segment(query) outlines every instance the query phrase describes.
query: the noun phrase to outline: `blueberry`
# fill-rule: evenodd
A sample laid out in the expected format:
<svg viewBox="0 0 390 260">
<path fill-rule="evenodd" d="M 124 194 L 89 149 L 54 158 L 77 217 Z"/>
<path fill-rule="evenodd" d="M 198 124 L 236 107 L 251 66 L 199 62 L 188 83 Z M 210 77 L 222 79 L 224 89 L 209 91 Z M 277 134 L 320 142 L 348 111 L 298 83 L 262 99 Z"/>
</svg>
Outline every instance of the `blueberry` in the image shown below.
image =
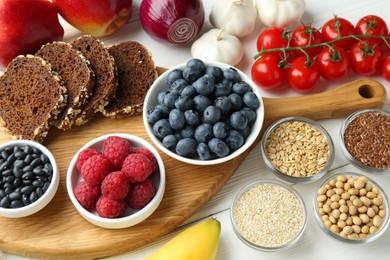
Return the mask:
<svg viewBox="0 0 390 260">
<path fill-rule="evenodd" d="M 186 86 L 190 85 L 190 84 L 187 80 L 183 79 L 178 79 L 174 81 L 169 88 L 169 90 L 170 92 L 175 94 L 180 95 L 182 91 Z"/>
<path fill-rule="evenodd" d="M 197 80 L 202 74 L 202 72 L 195 67 L 185 67 L 183 71 L 183 78 L 189 81 L 189 82 L 193 82 Z"/>
<path fill-rule="evenodd" d="M 200 71 L 201 74 L 204 74 L 205 72 L 206 67 L 203 61 L 199 59 L 193 58 L 195 59 L 191 59 L 186 63 L 186 67 L 195 69 L 199 71 Z"/>
<path fill-rule="evenodd" d="M 206 70 L 205 74 L 209 74 L 213 76 L 215 78 L 215 82 L 219 82 L 218 83 L 222 81 L 224 77 L 223 72 L 223 71 L 220 67 L 214 66 L 210 66 L 206 68 Z"/>
<path fill-rule="evenodd" d="M 233 93 L 228 96 L 228 97 L 231 101 L 232 103 L 232 107 L 231 111 L 236 111 L 240 110 L 243 106 L 243 101 L 240 95 L 236 94 L 237 93 Z"/>
<path fill-rule="evenodd" d="M 232 88 L 233 92 L 234 92 L 240 95 L 244 95 L 246 92 L 251 91 L 251 87 L 248 83 L 244 81 L 242 81 L 234 83 Z"/>
<path fill-rule="evenodd" d="M 260 106 L 260 102 L 257 96 L 252 92 L 246 92 L 243 97 L 243 101 L 246 106 L 252 109 L 256 109 Z"/>
<path fill-rule="evenodd" d="M 227 69 L 224 72 L 224 78 L 231 82 L 235 83 L 236 82 L 240 81 L 240 76 L 238 72 L 235 68 L 231 67 Z"/>
<path fill-rule="evenodd" d="M 208 123 L 212 125 L 216 123 L 220 120 L 221 116 L 221 110 L 218 108 L 212 105 L 206 108 L 203 114 L 203 119 L 205 123 Z"/>
<path fill-rule="evenodd" d="M 228 145 L 222 140 L 217 138 L 212 138 L 208 143 L 208 145 L 211 151 L 221 158 L 227 156 L 230 152 Z"/>
<path fill-rule="evenodd" d="M 167 117 L 169 113 L 169 109 L 166 106 L 162 105 L 156 105 L 156 106 L 148 110 L 147 119 L 148 123 L 153 124 L 159 120 Z"/>
<path fill-rule="evenodd" d="M 195 130 L 195 137 L 196 141 L 206 143 L 211 139 L 214 138 L 213 129 L 211 125 L 209 124 L 200 124 Z"/>
<path fill-rule="evenodd" d="M 203 113 L 206 108 L 210 105 L 212 104 L 212 103 L 208 97 L 202 95 L 198 95 L 193 98 L 194 104 L 195 109 L 200 113 Z"/>
<path fill-rule="evenodd" d="M 197 95 L 197 93 L 194 87 L 195 86 L 190 85 L 188 86 L 187 86 L 182 90 L 181 95 L 182 96 L 186 96 L 193 97 Z"/>
<path fill-rule="evenodd" d="M 162 105 L 163 103 L 164 105 L 164 99 L 167 93 L 170 93 L 167 91 L 162 91 L 158 93 L 157 98 L 157 103 Z"/>
<path fill-rule="evenodd" d="M 194 126 L 186 125 L 181 129 L 181 134 L 182 138 L 194 138 L 195 133 L 195 129 Z"/>
<path fill-rule="evenodd" d="M 194 126 L 199 125 L 200 121 L 199 115 L 197 111 L 195 110 L 189 109 L 191 110 L 186 110 L 184 113 L 185 122 L 189 125 Z"/>
<path fill-rule="evenodd" d="M 175 106 L 175 102 L 178 96 L 179 95 L 169 92 L 165 95 L 163 102 L 163 106 L 164 105 L 170 109 L 173 109 Z"/>
<path fill-rule="evenodd" d="M 172 151 L 175 151 L 176 146 L 178 142 L 178 140 L 175 135 L 171 134 L 166 136 L 165 136 L 162 141 L 164 147 Z"/>
<path fill-rule="evenodd" d="M 184 126 L 185 122 L 184 116 L 183 112 L 178 109 L 172 109 L 169 114 L 169 124 L 171 125 L 172 129 L 178 130 L 182 128 Z"/>
<path fill-rule="evenodd" d="M 176 99 L 175 103 L 175 107 L 180 110 L 184 111 L 192 108 L 194 104 L 194 102 L 192 98 L 188 96 L 180 96 Z"/>
<path fill-rule="evenodd" d="M 229 131 L 225 139 L 225 141 L 231 150 L 236 150 L 241 147 L 244 143 L 244 138 L 241 133 L 235 130 L 230 130 L 232 131 Z"/>
<path fill-rule="evenodd" d="M 223 81 L 223 82 L 216 84 L 214 90 L 214 97 L 227 96 L 229 95 L 231 90 L 232 84 L 231 82 L 227 81 Z"/>
<path fill-rule="evenodd" d="M 178 79 L 182 79 L 183 78 L 182 73 L 184 72 L 180 69 L 176 69 L 172 70 L 172 71 L 168 73 L 167 78 L 167 83 L 168 87 L 170 87 L 172 83 Z"/>
<path fill-rule="evenodd" d="M 245 107 L 240 110 L 240 111 L 245 114 L 245 115 L 248 119 L 248 124 L 249 124 L 255 121 L 255 120 L 257 116 L 257 115 L 255 111 L 247 107 Z"/>
<path fill-rule="evenodd" d="M 153 126 L 153 131 L 155 135 L 158 139 L 163 140 L 164 137 L 173 133 L 173 131 L 169 123 L 169 120 L 167 119 L 160 119 L 160 120 L 156 122 Z"/>
<path fill-rule="evenodd" d="M 199 93 L 201 95 L 207 96 L 214 92 L 215 84 L 215 79 L 212 75 L 206 74 L 204 75 L 198 79 L 192 84 L 195 88 L 198 94 Z"/>
<path fill-rule="evenodd" d="M 225 123 L 221 122 L 217 122 L 213 127 L 213 133 L 216 138 L 222 139 L 226 137 L 228 131 L 228 127 Z"/>
<path fill-rule="evenodd" d="M 251 129 L 248 125 L 247 127 L 241 130 L 238 130 L 238 131 L 243 137 L 245 139 L 249 136 L 251 132 Z"/>
<path fill-rule="evenodd" d="M 233 106 L 232 101 L 226 96 L 220 96 L 222 97 L 218 97 L 214 102 L 214 105 L 221 110 L 222 114 L 228 114 L 231 110 Z"/>
<path fill-rule="evenodd" d="M 194 139 L 190 138 L 186 138 L 179 140 L 176 146 L 176 153 L 181 156 L 190 158 L 196 155 L 197 142 Z"/>
<path fill-rule="evenodd" d="M 198 155 L 201 161 L 202 160 L 208 160 L 212 158 L 211 152 L 209 146 L 207 144 L 203 143 L 199 143 L 196 150 L 197 150 Z"/>
<path fill-rule="evenodd" d="M 248 120 L 244 113 L 240 112 L 242 111 L 236 111 L 238 112 L 234 112 L 230 117 L 230 121 L 232 128 L 239 130 L 243 130 L 248 124 Z"/>
</svg>

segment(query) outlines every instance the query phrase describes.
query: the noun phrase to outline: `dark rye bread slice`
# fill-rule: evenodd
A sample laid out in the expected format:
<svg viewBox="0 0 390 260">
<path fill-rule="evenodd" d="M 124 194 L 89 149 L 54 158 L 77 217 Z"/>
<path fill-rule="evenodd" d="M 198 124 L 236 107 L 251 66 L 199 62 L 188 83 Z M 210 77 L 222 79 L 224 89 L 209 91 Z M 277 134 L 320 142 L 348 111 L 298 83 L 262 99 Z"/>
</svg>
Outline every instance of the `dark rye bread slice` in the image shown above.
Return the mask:
<svg viewBox="0 0 390 260">
<path fill-rule="evenodd" d="M 12 60 L 8 65 L 0 79 L 0 117 L 3 124 L 9 133 L 16 139 L 26 139 L 41 142 L 47 134 L 52 121 L 63 110 L 67 103 L 67 90 L 60 77 L 51 68 L 50 64 L 38 57 L 31 55 L 19 56 Z"/>
<path fill-rule="evenodd" d="M 103 43 L 97 39 L 89 35 L 83 35 L 71 43 L 74 48 L 82 53 L 87 60 L 89 60 L 91 67 L 95 74 L 96 80 L 92 95 L 76 119 L 74 124 L 79 125 L 84 124 L 90 120 L 96 112 L 100 111 L 102 112 L 104 108 L 114 96 L 116 90 L 117 80 L 117 73 L 114 59 L 109 53 L 107 49 Z"/>
<path fill-rule="evenodd" d="M 158 75 L 154 62 L 148 50 L 140 43 L 133 41 L 128 41 L 110 46 L 108 48 L 109 53 L 113 56 L 118 70 L 118 85 L 114 100 L 111 101 L 104 109 L 103 114 L 108 117 L 115 118 L 121 118 L 139 114 L 142 110 L 146 94 L 153 82 L 157 79 Z"/>
<path fill-rule="evenodd" d="M 70 44 L 63 42 L 53 42 L 42 46 L 42 48 L 35 54 L 40 57 L 41 57 L 51 64 L 53 69 L 62 77 L 68 90 L 68 103 L 63 113 L 59 115 L 54 125 L 58 128 L 64 130 L 71 128 L 77 116 L 81 111 L 83 107 L 92 93 L 91 92 L 95 82 L 94 72 L 90 69 L 88 60 L 78 51 L 73 48 Z"/>
</svg>

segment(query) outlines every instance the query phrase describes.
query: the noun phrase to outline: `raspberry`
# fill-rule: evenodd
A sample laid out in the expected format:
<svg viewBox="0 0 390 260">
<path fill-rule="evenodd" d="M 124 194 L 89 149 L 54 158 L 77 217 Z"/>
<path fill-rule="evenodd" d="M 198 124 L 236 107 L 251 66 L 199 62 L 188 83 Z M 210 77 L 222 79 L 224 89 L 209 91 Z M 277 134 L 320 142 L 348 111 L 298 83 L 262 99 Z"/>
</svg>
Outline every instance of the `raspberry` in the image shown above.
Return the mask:
<svg viewBox="0 0 390 260">
<path fill-rule="evenodd" d="M 152 183 L 149 179 L 146 179 L 145 181 L 133 184 L 130 188 L 129 192 L 126 198 L 126 203 L 127 201 L 128 206 L 134 209 L 141 209 L 146 206 L 149 202 L 154 196 L 156 191 Z"/>
<path fill-rule="evenodd" d="M 96 209 L 99 216 L 107 218 L 115 218 L 120 217 L 124 214 L 126 206 L 126 204 L 124 200 L 113 200 L 108 198 L 104 196 L 101 196 L 98 200 L 96 204 Z"/>
<path fill-rule="evenodd" d="M 142 154 L 144 155 L 151 161 L 152 165 L 153 172 L 157 171 L 158 167 L 158 163 L 157 160 L 151 151 L 146 148 L 141 147 L 137 148 L 132 152 Z"/>
<path fill-rule="evenodd" d="M 81 151 L 78 156 L 76 164 L 77 169 L 80 171 L 81 171 L 82 166 L 88 159 L 94 155 L 101 154 L 101 152 L 97 150 L 93 149 L 86 149 L 82 151 Z"/>
<path fill-rule="evenodd" d="M 93 185 L 100 185 L 105 177 L 111 172 L 111 167 L 110 163 L 107 158 L 103 155 L 102 154 L 98 154 L 93 156 L 86 161 L 83 165 L 81 169 L 81 174 L 85 181 Z"/>
<path fill-rule="evenodd" d="M 93 210 L 98 199 L 101 194 L 100 187 L 95 185 L 92 185 L 84 181 L 81 181 L 81 182 L 77 184 L 74 190 L 74 194 L 77 200 L 85 209 L 89 210 Z"/>
<path fill-rule="evenodd" d="M 134 183 L 143 181 L 148 178 L 149 175 L 153 172 L 152 165 L 151 161 L 145 156 L 141 154 L 135 153 L 131 153 L 133 154 L 128 155 L 124 161 L 122 166 L 122 170 L 126 175 L 130 182 L 130 183 Z"/>
<path fill-rule="evenodd" d="M 107 175 L 104 179 L 101 187 L 102 195 L 110 199 L 117 200 L 123 199 L 126 197 L 129 190 L 130 184 L 126 175 L 126 174 L 120 171 L 115 171 L 117 172 L 112 172 Z"/>
<path fill-rule="evenodd" d="M 110 162 L 114 167 L 115 171 L 121 169 L 122 164 L 125 158 L 130 154 L 132 149 L 132 145 L 126 139 L 116 136 L 110 136 L 104 141 L 103 148 L 103 153 Z"/>
</svg>

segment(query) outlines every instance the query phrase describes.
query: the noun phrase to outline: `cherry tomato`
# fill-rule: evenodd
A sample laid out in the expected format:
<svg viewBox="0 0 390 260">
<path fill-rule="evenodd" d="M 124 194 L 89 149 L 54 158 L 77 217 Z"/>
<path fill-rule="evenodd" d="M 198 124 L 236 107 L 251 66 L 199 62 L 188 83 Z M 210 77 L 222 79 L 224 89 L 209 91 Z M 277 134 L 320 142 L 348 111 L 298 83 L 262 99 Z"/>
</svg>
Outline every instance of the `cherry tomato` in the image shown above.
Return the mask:
<svg viewBox="0 0 390 260">
<path fill-rule="evenodd" d="M 327 47 L 320 52 L 316 59 L 316 61 L 319 67 L 320 71 L 322 77 L 328 80 L 333 80 L 341 78 L 347 74 L 350 68 L 350 62 L 348 53 L 342 48 L 338 47 Z"/>
<path fill-rule="evenodd" d="M 264 54 L 254 62 L 251 71 L 252 80 L 259 86 L 265 89 L 271 89 L 276 87 L 282 84 L 285 78 L 285 73 L 284 69 L 279 66 L 281 59 L 275 55 L 271 54 Z"/>
<path fill-rule="evenodd" d="M 289 85 L 294 89 L 303 92 L 305 92 L 315 87 L 318 83 L 320 79 L 320 71 L 316 62 L 311 62 L 307 64 L 305 56 L 301 56 L 296 58 L 292 61 L 291 66 L 287 71 L 287 80 Z"/>
<path fill-rule="evenodd" d="M 288 46 L 289 37 L 287 32 L 283 28 L 279 27 L 268 27 L 259 34 L 257 41 L 257 50 L 259 51 L 267 49 L 282 48 L 284 48 Z M 281 52 L 275 52 L 275 54 L 279 55 L 283 55 L 283 53 Z M 289 56 L 292 53 L 288 53 Z"/>
<path fill-rule="evenodd" d="M 382 64 L 382 60 L 383 54 L 381 48 L 377 45 L 372 45 L 367 42 L 358 42 L 351 48 L 350 52 L 351 68 L 357 73 L 361 75 L 365 75 L 366 76 L 371 75 L 380 70 Z"/>
<path fill-rule="evenodd" d="M 329 41 L 337 39 L 340 35 L 340 37 L 351 35 L 355 34 L 355 28 L 353 24 L 349 21 L 345 19 L 335 16 L 334 18 L 329 20 L 323 25 L 322 30 L 322 34 L 324 41 Z M 343 48 L 348 51 L 356 41 L 356 40 L 352 38 L 349 38 L 333 43 L 334 46 L 337 46 Z"/>
<path fill-rule="evenodd" d="M 317 30 L 316 28 L 312 27 L 309 25 L 301 25 L 294 30 L 291 36 L 291 46 L 294 47 L 305 47 L 305 46 L 318 44 L 323 42 L 323 39 L 321 31 Z M 317 47 L 315 48 L 308 48 L 304 50 L 311 56 L 314 56 L 320 52 L 322 48 L 323 47 Z M 297 51 L 296 53 L 295 51 L 296 56 L 300 56 L 304 55 L 301 51 Z"/>
<path fill-rule="evenodd" d="M 390 53 L 386 55 L 383 60 L 381 74 L 386 80 L 390 82 Z"/>
<path fill-rule="evenodd" d="M 386 23 L 381 17 L 374 15 L 367 15 L 358 20 L 358 21 L 356 25 L 356 34 L 365 34 L 371 36 L 387 36 L 388 34 L 388 28 Z M 361 39 L 366 40 L 372 43 L 384 43 L 382 39 L 378 38 L 363 38 Z"/>
</svg>

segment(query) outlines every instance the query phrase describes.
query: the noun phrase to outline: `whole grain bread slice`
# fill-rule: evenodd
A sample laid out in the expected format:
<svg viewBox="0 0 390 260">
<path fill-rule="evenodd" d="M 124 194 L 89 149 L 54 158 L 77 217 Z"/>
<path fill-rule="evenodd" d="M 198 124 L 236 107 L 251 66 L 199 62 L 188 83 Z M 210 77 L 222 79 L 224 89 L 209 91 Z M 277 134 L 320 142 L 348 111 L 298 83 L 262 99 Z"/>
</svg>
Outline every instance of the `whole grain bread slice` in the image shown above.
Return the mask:
<svg viewBox="0 0 390 260">
<path fill-rule="evenodd" d="M 52 70 L 51 65 L 41 58 L 31 55 L 19 56 L 13 59 L 8 65 L 0 79 L 0 117 L 2 122 L 8 133 L 16 139 L 26 139 L 41 142 L 46 136 L 53 120 L 62 112 L 67 103 L 67 90 L 61 78 L 56 72 Z"/>
<path fill-rule="evenodd" d="M 134 41 L 128 41 L 110 46 L 108 48 L 109 53 L 113 56 L 118 70 L 118 86 L 115 95 L 115 99 L 113 100 L 104 108 L 103 113 L 106 117 L 117 118 L 122 118 L 138 114 L 142 112 L 144 101 L 146 94 L 153 82 L 157 79 L 158 75 L 153 59 L 148 49 L 138 42 Z"/>
<path fill-rule="evenodd" d="M 44 59 L 52 65 L 53 70 L 57 71 L 64 81 L 68 91 L 68 103 L 63 113 L 59 115 L 54 125 L 58 128 L 64 130 L 70 129 L 74 123 L 77 115 L 79 114 L 90 96 L 91 96 L 93 87 L 95 83 L 95 76 L 89 65 L 89 61 L 78 51 L 73 48 L 69 43 L 62 42 L 54 42 L 43 45 L 36 55 Z"/>
<path fill-rule="evenodd" d="M 109 53 L 104 44 L 99 40 L 89 35 L 85 35 L 78 38 L 74 41 L 71 44 L 74 48 L 82 53 L 87 60 L 89 60 L 91 67 L 95 74 L 96 80 L 93 90 L 93 94 L 83 108 L 81 112 L 77 117 L 75 121 L 75 125 L 83 125 L 91 119 L 96 112 L 100 111 L 102 112 L 104 108 L 114 96 L 117 84 L 117 73 L 114 59 Z"/>
</svg>

